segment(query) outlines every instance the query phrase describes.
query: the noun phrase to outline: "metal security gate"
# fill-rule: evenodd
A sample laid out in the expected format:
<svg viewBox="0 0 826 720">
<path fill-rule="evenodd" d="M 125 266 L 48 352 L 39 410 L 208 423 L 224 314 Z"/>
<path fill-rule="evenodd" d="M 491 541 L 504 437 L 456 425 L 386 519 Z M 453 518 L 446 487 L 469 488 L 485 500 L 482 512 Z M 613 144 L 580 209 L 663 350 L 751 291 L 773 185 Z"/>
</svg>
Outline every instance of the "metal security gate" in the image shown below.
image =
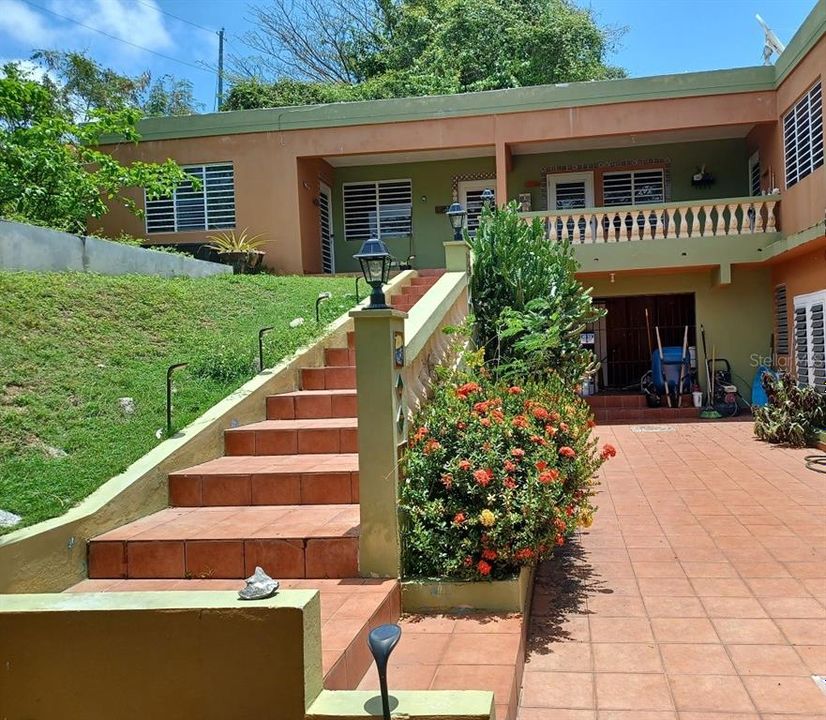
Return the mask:
<svg viewBox="0 0 826 720">
<path fill-rule="evenodd" d="M 321 182 L 319 197 L 320 231 L 321 249 L 321 258 L 322 272 L 326 274 L 331 274 L 335 273 L 334 240 L 332 227 L 331 196 L 331 191 L 329 187 Z"/>
</svg>

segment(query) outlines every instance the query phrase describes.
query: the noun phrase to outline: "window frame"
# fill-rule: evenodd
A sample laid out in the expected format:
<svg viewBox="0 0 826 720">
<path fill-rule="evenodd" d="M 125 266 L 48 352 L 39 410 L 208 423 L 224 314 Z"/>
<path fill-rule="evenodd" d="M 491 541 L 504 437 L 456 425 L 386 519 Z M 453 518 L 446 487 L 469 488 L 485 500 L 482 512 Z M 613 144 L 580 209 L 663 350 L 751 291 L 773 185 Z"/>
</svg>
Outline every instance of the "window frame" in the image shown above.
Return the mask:
<svg viewBox="0 0 826 720">
<path fill-rule="evenodd" d="M 824 315 L 826 315 L 826 288 L 813 292 L 794 296 L 793 303 L 794 312 L 793 317 L 793 335 L 795 339 L 794 355 L 795 369 L 798 385 L 803 386 L 814 387 L 826 394 L 826 352 L 821 350 L 820 357 L 816 357 L 813 341 L 812 313 L 816 305 L 820 307 L 821 318 L 819 319 L 821 336 L 820 341 L 823 345 L 826 329 L 824 322 Z M 805 353 L 806 366 L 805 364 L 806 375 L 805 379 L 801 379 L 801 366 L 800 361 L 803 354 L 797 339 L 799 329 L 798 325 L 799 314 L 802 310 L 806 323 L 805 330 L 806 340 Z M 819 368 L 823 379 L 821 383 L 817 383 L 817 372 Z"/>
<path fill-rule="evenodd" d="M 403 238 L 412 237 L 413 233 L 413 183 L 412 178 L 395 178 L 391 179 L 352 181 L 342 183 L 342 218 L 345 242 L 363 242 L 372 236 L 372 225 L 375 224 L 375 236 L 379 239 Z M 402 232 L 382 233 L 381 203 L 380 186 L 393 184 L 396 183 L 409 183 L 409 216 L 406 230 Z M 368 226 L 367 237 L 362 236 L 352 237 L 353 231 L 348 230 L 348 209 L 347 188 L 355 186 L 370 186 L 374 187 L 375 204 L 372 212 L 367 211 L 367 220 Z M 387 205 L 397 205 L 400 203 L 387 203 Z"/>
<path fill-rule="evenodd" d="M 600 179 L 601 183 L 602 203 L 602 207 L 641 207 L 647 205 L 656 205 L 668 202 L 668 189 L 666 171 L 666 167 L 656 167 L 646 168 L 633 168 L 614 170 L 607 172 L 603 172 Z M 662 180 L 662 199 L 643 202 L 636 201 L 636 175 L 642 173 L 659 173 Z M 608 203 L 606 199 L 606 178 L 620 175 L 630 175 L 631 181 L 631 203 Z"/>
<path fill-rule="evenodd" d="M 178 186 L 171 196 L 149 199 L 144 187 L 144 226 L 147 235 L 178 234 L 178 233 L 234 230 L 237 226 L 236 184 L 234 162 L 230 160 L 205 163 L 180 165 L 183 171 L 200 170 L 199 176 L 192 173 L 201 183 L 201 189 L 195 193 L 191 181 L 185 181 Z M 227 168 L 231 171 L 231 222 L 211 222 L 213 214 L 222 217 L 229 212 L 224 208 L 210 210 L 209 189 L 207 178 L 207 169 L 212 167 Z M 179 203 L 184 201 L 177 197 L 179 190 L 183 193 L 188 193 L 195 196 L 189 200 L 195 200 L 199 194 L 203 205 L 203 226 L 193 227 L 180 227 L 179 216 Z M 165 214 L 171 214 L 172 229 L 152 229 L 150 224 L 159 222 L 158 218 L 152 219 L 152 210 L 165 203 L 170 205 Z M 213 202 L 219 202 L 223 205 L 227 205 L 226 197 L 214 197 Z M 180 189 L 182 185 L 188 185 L 189 190 Z M 227 189 L 227 187 L 217 188 L 216 192 Z"/>
<path fill-rule="evenodd" d="M 781 116 L 781 127 L 784 156 L 784 182 L 786 190 L 794 186 L 824 165 L 824 138 L 822 81 L 819 77 Z M 799 137 L 802 125 L 807 129 L 807 137 L 804 142 Z M 809 164 L 801 171 L 801 156 L 802 152 L 807 152 L 803 159 Z M 812 109 L 815 96 L 817 96 L 816 115 L 813 121 Z M 805 116 L 805 122 L 801 119 Z"/>
</svg>

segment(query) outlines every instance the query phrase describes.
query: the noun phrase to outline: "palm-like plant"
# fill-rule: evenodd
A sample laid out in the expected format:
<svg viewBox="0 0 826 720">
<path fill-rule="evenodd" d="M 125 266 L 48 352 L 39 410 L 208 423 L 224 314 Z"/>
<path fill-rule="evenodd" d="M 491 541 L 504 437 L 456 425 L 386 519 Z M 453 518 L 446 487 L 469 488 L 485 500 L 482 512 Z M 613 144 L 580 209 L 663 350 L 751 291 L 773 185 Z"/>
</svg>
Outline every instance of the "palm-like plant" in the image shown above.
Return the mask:
<svg viewBox="0 0 826 720">
<path fill-rule="evenodd" d="M 249 235 L 246 227 L 238 234 L 233 230 L 215 235 L 207 236 L 211 243 L 206 246 L 220 253 L 248 253 L 259 252 L 261 247 L 267 242 L 263 234 Z"/>
</svg>

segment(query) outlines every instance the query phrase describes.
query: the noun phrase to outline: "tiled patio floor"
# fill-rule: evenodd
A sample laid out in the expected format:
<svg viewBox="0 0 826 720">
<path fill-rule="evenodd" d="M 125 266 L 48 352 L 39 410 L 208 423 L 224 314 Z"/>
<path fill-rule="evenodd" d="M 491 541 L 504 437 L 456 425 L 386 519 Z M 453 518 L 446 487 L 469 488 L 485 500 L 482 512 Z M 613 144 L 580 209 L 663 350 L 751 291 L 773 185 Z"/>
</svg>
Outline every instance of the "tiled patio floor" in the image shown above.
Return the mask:
<svg viewBox="0 0 826 720">
<path fill-rule="evenodd" d="M 604 466 L 595 523 L 560 557 L 539 568 L 519 712 L 519 720 L 812 720 L 826 717 L 826 696 L 810 676 L 826 674 L 826 476 L 805 469 L 802 458 L 812 451 L 779 449 L 752 440 L 750 422 L 673 424 L 670 432 L 634 432 L 634 426 L 599 428 L 601 441 L 615 444 L 619 455 Z"/>
</svg>

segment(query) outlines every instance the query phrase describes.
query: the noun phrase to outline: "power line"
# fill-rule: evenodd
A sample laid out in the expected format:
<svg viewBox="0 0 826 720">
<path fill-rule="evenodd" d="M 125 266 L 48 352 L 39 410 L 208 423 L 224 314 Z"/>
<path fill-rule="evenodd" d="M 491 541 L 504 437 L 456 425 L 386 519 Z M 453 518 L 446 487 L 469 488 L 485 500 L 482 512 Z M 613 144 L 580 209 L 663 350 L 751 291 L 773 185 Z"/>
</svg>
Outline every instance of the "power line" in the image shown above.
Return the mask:
<svg viewBox="0 0 826 720">
<path fill-rule="evenodd" d="M 143 5 L 154 9 L 160 13 L 197 28 L 215 35 L 215 30 L 203 26 L 169 12 L 161 8 L 157 5 L 146 1 L 147 0 L 137 0 L 135 1 Z"/>
<path fill-rule="evenodd" d="M 212 71 L 202 66 L 163 54 L 132 42 L 116 36 L 72 18 L 61 14 L 39 5 L 29 0 L 22 0 L 27 4 L 42 11 L 49 13 L 66 21 L 71 22 L 87 29 L 98 33 L 111 39 L 144 51 L 169 61 L 174 62 L 204 72 L 212 73 Z"/>
</svg>

